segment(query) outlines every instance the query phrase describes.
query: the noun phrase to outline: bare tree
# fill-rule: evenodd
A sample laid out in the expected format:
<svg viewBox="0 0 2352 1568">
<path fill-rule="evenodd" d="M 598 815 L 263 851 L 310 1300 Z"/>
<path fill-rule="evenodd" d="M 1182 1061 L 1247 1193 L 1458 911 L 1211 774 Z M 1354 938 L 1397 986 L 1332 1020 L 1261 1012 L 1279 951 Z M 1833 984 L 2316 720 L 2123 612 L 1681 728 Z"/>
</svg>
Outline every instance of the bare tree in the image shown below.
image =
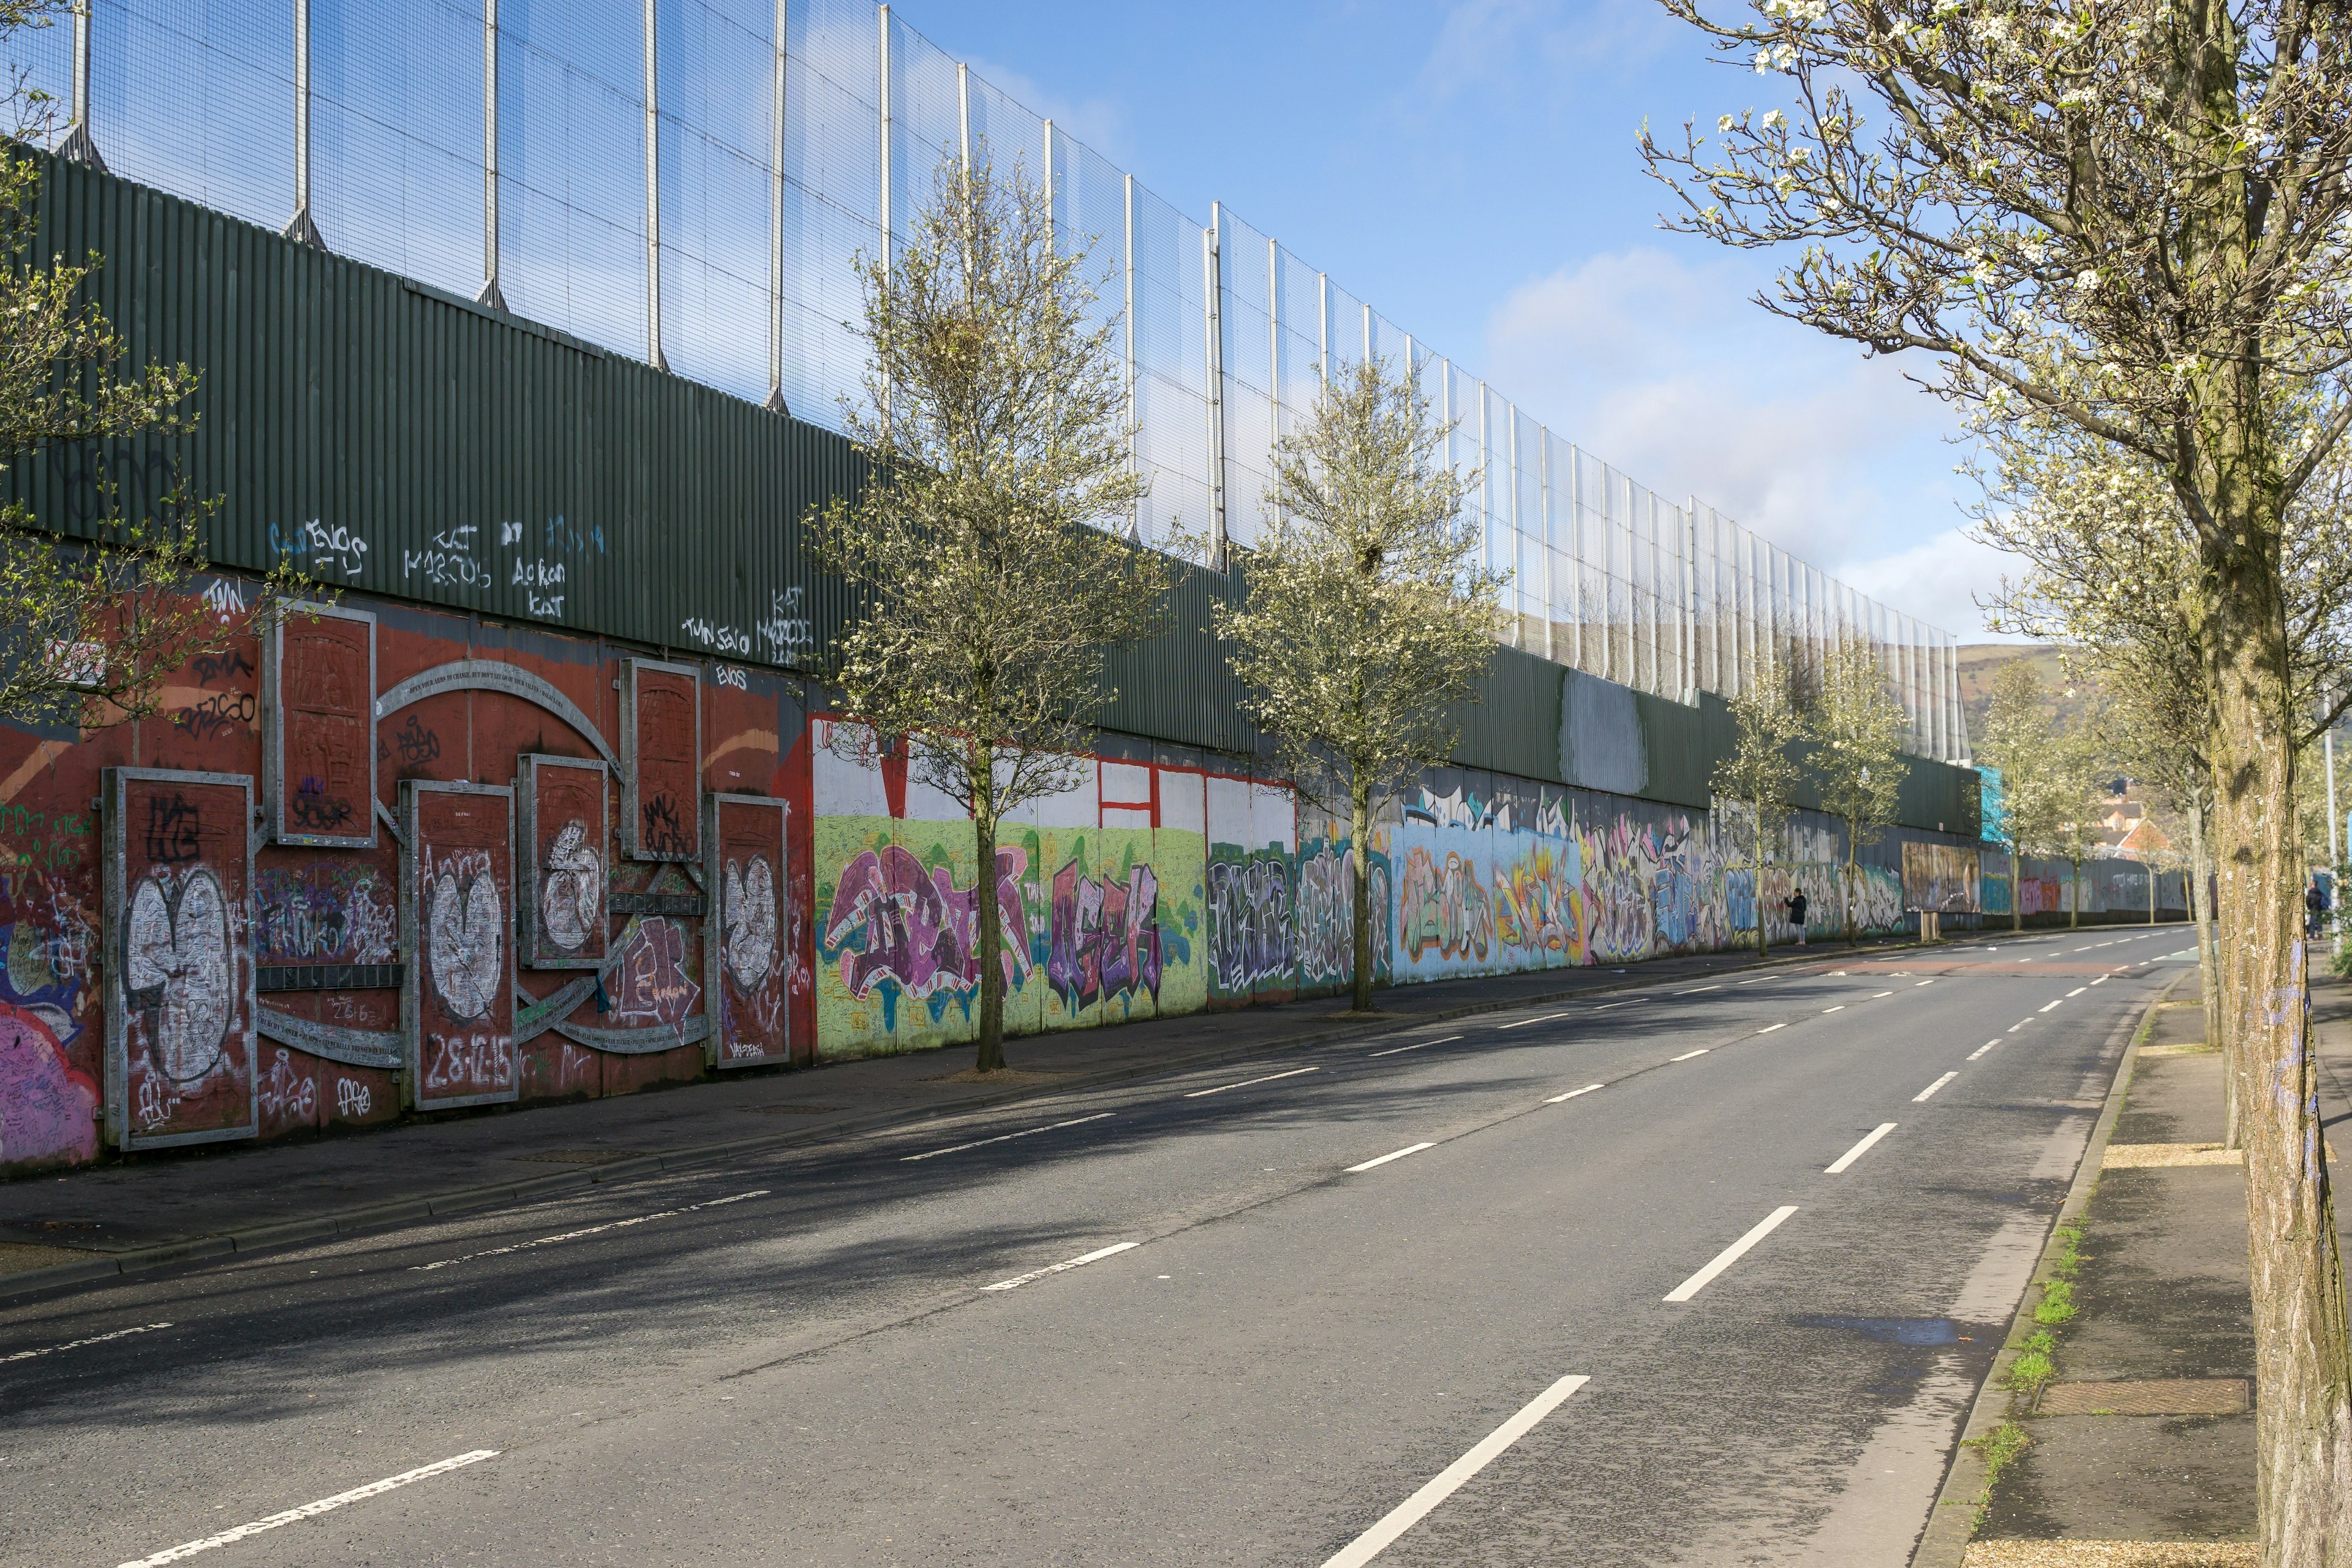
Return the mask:
<svg viewBox="0 0 2352 1568">
<path fill-rule="evenodd" d="M 1131 459 L 1122 372 L 1081 253 L 1057 248 L 1048 197 L 1024 172 L 950 158 L 937 173 L 933 192 L 888 255 L 860 258 L 865 339 L 872 358 L 862 405 L 845 402 L 845 428 L 873 460 L 875 479 L 815 518 L 821 560 L 864 595 L 864 609 L 840 639 L 835 674 L 851 725 L 835 730 L 837 743 L 868 763 L 882 744 L 905 744 L 911 773 L 960 804 L 972 818 L 977 910 L 970 948 L 978 974 L 977 1071 L 1003 1068 L 1003 924 L 1022 915 L 998 907 L 998 824 L 1017 805 L 1076 786 L 1089 717 L 1117 694 L 1104 679 L 1105 650 L 1154 634 L 1171 576 L 1165 558 L 1120 536 L 1144 496 Z"/>
<path fill-rule="evenodd" d="M 1238 561 L 1247 596 L 1240 607 L 1218 606 L 1215 622 L 1255 720 L 1270 737 L 1302 794 L 1349 816 L 1354 872 L 1354 1010 L 1370 1009 L 1370 830 L 1374 796 L 1450 758 L 1460 737 L 1456 711 L 1491 665 L 1500 624 L 1498 595 L 1508 578 L 1479 565 L 1480 532 L 1461 512 L 1468 479 L 1443 457 L 1451 426 L 1438 422 L 1413 378 L 1376 358 L 1346 366 L 1320 389 L 1308 419 L 1277 444 L 1267 497 L 1266 540 Z"/>
<path fill-rule="evenodd" d="M 2027 406 L 2148 461 L 2181 502 L 2198 561 L 2190 629 L 2214 700 L 2210 748 L 2224 924 L 2223 995 L 2235 1020 L 2228 1049 L 2246 1108 L 2263 1554 L 2267 1568 L 2352 1563 L 2352 1352 L 2334 1221 L 2313 1122 L 2316 1087 L 2299 997 L 2305 982 L 2293 802 L 2297 745 L 2313 721 L 2293 700 L 2283 556 L 2285 514 L 2352 426 L 2352 403 L 2339 403 L 2284 442 L 2281 415 L 2344 372 L 2352 337 L 2352 55 L 2343 7 L 2304 0 L 2126 0 L 2093 8 L 2063 0 L 1955 5 L 1945 0 L 1756 0 L 1736 18 L 1709 16 L 1702 0 L 1662 0 L 1727 57 L 1769 77 L 1782 105 L 1716 120 L 1717 144 L 1690 124 L 1671 146 L 1643 136 L 1645 157 L 1685 203 L 1677 226 L 1738 247 L 1800 247 L 1764 307 L 1875 352 L 1920 353 L 1938 394 L 1995 415 Z M 2114 569 L 2135 564 L 2119 541 Z"/>
</svg>

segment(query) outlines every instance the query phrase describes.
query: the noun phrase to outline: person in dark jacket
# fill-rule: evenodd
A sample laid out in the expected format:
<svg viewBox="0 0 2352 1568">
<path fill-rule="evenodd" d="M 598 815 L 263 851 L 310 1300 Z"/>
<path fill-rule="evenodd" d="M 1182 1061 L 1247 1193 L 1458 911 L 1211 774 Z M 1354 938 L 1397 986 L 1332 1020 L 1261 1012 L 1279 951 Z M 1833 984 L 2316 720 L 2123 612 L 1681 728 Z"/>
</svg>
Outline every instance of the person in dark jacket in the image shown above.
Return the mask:
<svg viewBox="0 0 2352 1568">
<path fill-rule="evenodd" d="M 1796 944 L 1801 947 L 1805 946 L 1805 927 L 1809 900 L 1801 887 L 1794 889 L 1791 896 L 1785 903 L 1790 923 L 1794 929 Z"/>
<path fill-rule="evenodd" d="M 2326 893 L 2317 878 L 2314 877 L 2307 887 L 2305 902 L 2306 912 L 2306 938 L 2315 939 L 2321 934 L 2328 904 Z"/>
</svg>

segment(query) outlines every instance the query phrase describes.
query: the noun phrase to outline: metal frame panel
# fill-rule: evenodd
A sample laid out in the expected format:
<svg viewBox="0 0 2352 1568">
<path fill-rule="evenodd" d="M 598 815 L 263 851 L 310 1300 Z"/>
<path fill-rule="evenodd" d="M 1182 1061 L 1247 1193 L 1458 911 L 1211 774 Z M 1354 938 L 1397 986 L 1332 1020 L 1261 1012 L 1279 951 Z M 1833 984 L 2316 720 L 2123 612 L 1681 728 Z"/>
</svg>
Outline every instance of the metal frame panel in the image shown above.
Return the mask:
<svg viewBox="0 0 2352 1568">
<path fill-rule="evenodd" d="M 625 856 L 631 860 L 694 864 L 703 859 L 699 805 L 701 765 L 703 752 L 699 665 L 627 658 L 622 659 L 619 683 L 623 790 L 621 835 Z M 647 675 L 683 679 L 692 692 L 691 781 L 675 780 L 666 791 L 657 785 L 648 800 L 639 728 L 642 702 L 640 679 Z M 643 828 L 646 810 L 663 811 L 665 801 L 675 822 L 690 825 L 696 840 L 681 847 L 647 847 Z"/>
<path fill-rule="evenodd" d="M 502 1061 L 506 1081 L 485 1092 L 452 1095 L 428 1094 L 429 1079 L 439 1072 L 427 1073 L 424 1047 L 425 986 L 439 983 L 425 950 L 423 903 L 424 858 L 432 847 L 420 829 L 421 802 L 426 795 L 459 795 L 503 801 L 507 895 L 511 900 L 515 880 L 513 790 L 509 787 L 413 780 L 400 781 L 399 800 L 403 848 L 401 858 L 401 942 L 406 967 L 401 1002 L 401 1035 L 405 1057 L 404 1087 L 407 1104 L 417 1110 L 446 1110 L 478 1104 L 511 1102 L 519 1098 L 518 1047 L 514 1038 L 515 969 L 511 923 L 502 910 L 490 923 L 503 948 L 504 962 L 498 965 L 494 994 L 481 1016 L 494 1021 L 486 1043 L 503 1058 L 492 1060 L 492 1078 Z M 495 1027 L 502 1017 L 505 1029 Z"/>
<path fill-rule="evenodd" d="M 101 781 L 103 867 L 102 933 L 105 974 L 106 1133 L 116 1147 L 126 1152 L 254 1138 L 259 1133 L 257 1004 L 251 938 L 254 841 L 251 830 L 253 784 L 250 775 L 123 767 L 104 769 Z M 224 897 L 226 957 L 232 970 L 230 1009 L 220 1045 L 223 1057 L 241 1047 L 246 1068 L 245 1124 L 185 1132 L 142 1135 L 133 1126 L 129 1055 L 131 1017 L 129 928 L 131 857 L 125 807 L 133 784 L 162 784 L 239 791 L 236 829 L 226 840 L 242 858 L 241 886 L 235 897 Z M 152 868 L 159 860 L 168 867 L 184 858 L 166 852 L 142 854 L 141 862 L 150 867 L 141 883 L 156 886 L 173 924 L 173 948 L 178 949 L 178 908 L 189 882 L 183 879 L 178 893 L 163 892 Z M 174 823 L 165 826 L 151 824 L 148 847 L 154 847 L 161 830 L 193 835 L 199 830 Z"/>
<path fill-rule="evenodd" d="M 536 970 L 600 969 L 608 955 L 611 868 L 611 803 L 609 769 L 600 761 L 532 753 L 520 759 L 517 780 L 517 959 L 521 966 Z M 593 916 L 582 922 L 585 931 L 576 952 L 568 952 L 551 934 L 541 918 L 547 873 L 539 820 L 539 789 L 541 772 L 594 773 L 596 794 L 593 836 L 579 851 L 593 861 Z M 577 879 L 583 869 L 575 864 L 562 873 Z"/>
<path fill-rule="evenodd" d="M 712 918 L 707 918 L 703 931 L 705 1009 L 710 1022 L 708 1056 L 716 1069 L 790 1063 L 792 1047 L 789 988 L 791 914 L 788 854 L 790 802 L 781 797 L 715 792 L 707 798 L 705 883 Z M 727 815 L 734 811 L 773 813 L 774 827 L 771 895 L 774 920 L 767 964 L 751 993 L 755 1006 L 769 1001 L 776 1006 L 776 1049 L 730 1056 L 737 1039 L 729 1026 L 729 1008 L 739 989 L 738 972 L 728 965 L 727 952 L 739 911 L 728 897 L 730 863 L 725 853 Z"/>
<path fill-rule="evenodd" d="M 377 679 L 376 616 L 372 612 L 323 605 L 299 604 L 274 620 L 263 648 L 262 695 L 264 763 L 262 784 L 265 842 L 313 847 L 373 848 L 378 845 L 373 804 L 377 798 L 378 780 L 374 710 Z M 288 616 L 347 621 L 365 625 L 367 686 L 355 715 L 365 735 L 366 782 L 358 816 L 365 821 L 365 835 L 289 831 L 284 816 L 290 803 L 286 794 L 287 743 L 283 665 Z"/>
</svg>

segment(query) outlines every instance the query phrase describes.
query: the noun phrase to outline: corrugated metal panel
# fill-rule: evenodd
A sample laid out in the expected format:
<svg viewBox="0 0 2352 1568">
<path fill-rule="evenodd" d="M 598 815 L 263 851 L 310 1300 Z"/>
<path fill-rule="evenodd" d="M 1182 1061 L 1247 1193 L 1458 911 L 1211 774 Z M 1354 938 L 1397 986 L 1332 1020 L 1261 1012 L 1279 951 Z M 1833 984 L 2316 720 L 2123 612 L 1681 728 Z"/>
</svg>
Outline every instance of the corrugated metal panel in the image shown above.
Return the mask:
<svg viewBox="0 0 2352 1568">
<path fill-rule="evenodd" d="M 798 521 L 808 507 L 857 482 L 862 465 L 840 438 L 683 379 L 115 178 L 47 160 L 38 251 L 71 259 L 95 249 L 107 258 L 90 290 L 124 334 L 131 363 L 187 363 L 202 370 L 194 437 L 130 443 L 103 454 L 58 449 L 10 473 L 6 485 L 48 526 L 86 533 L 98 463 L 139 481 L 130 499 L 148 499 L 176 463 L 201 493 L 223 498 L 212 535 L 216 560 L 259 571 L 288 549 L 327 584 L 470 610 L 500 619 L 781 665 L 825 645 L 840 623 L 846 595 L 807 566 Z"/>
<path fill-rule="evenodd" d="M 0 475 L 0 494 L 26 501 L 45 527 L 88 536 L 100 473 L 113 473 L 134 505 L 160 497 L 175 471 L 223 505 L 211 531 L 216 561 L 263 571 L 286 549 L 331 585 L 470 611 L 493 619 L 816 671 L 852 607 L 845 585 L 813 568 L 802 521 L 811 508 L 862 482 L 866 465 L 840 437 L 626 358 L 114 177 L 46 158 L 37 259 L 105 258 L 89 290 L 125 338 L 128 363 L 185 363 L 202 371 L 194 436 L 46 451 Z M 1239 576 L 1181 568 L 1167 636 L 1112 657 L 1106 728 L 1244 756 L 1259 748 L 1236 682 L 1209 629 L 1211 605 L 1244 592 Z M 1459 763 L 1559 783 L 1561 666 L 1501 647 L 1476 702 L 1464 707 Z M 1713 763 L 1730 747 L 1728 711 L 1711 695 L 1696 710 L 1636 693 L 1653 799 L 1704 807 Z M 1974 773 L 1916 760 L 1904 795 L 1906 824 L 1973 835 L 1978 798 Z"/>
</svg>

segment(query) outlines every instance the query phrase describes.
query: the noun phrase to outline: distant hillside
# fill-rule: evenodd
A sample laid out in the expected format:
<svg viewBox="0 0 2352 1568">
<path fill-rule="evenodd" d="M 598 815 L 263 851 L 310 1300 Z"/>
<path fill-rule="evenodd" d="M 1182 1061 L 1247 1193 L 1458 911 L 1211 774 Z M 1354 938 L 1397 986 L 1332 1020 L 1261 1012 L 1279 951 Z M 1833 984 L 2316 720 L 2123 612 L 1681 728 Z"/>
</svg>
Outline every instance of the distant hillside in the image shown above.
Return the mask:
<svg viewBox="0 0 2352 1568">
<path fill-rule="evenodd" d="M 2069 698 L 2057 648 L 2044 645 L 2015 644 L 1960 645 L 1956 653 L 1961 696 L 1972 741 L 1983 736 L 1994 677 L 2004 665 L 2021 659 L 2029 661 L 2057 704 L 2059 713 L 2070 721 L 2081 716 L 2086 705 L 2080 697 Z"/>
</svg>

